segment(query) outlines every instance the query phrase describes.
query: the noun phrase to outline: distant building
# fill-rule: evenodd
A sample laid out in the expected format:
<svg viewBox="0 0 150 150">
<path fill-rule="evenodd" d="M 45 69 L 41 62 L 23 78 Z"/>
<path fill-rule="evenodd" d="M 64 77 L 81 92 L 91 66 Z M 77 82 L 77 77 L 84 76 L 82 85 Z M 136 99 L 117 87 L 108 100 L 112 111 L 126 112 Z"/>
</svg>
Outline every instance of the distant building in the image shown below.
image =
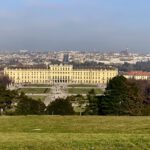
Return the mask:
<svg viewBox="0 0 150 150">
<path fill-rule="evenodd" d="M 150 72 L 138 71 L 131 71 L 126 73 L 125 72 L 124 77 L 126 77 L 128 79 L 143 80 L 150 80 Z"/>
<path fill-rule="evenodd" d="M 60 64 L 62 65 L 50 65 L 49 68 L 37 69 L 29 69 L 5 68 L 4 70 L 4 74 L 8 76 L 14 83 L 19 84 L 52 84 L 56 83 L 77 84 L 105 84 L 112 78 L 118 75 L 118 69 L 110 67 L 108 68 L 73 68 L 73 66 L 71 65 L 64 65 Z"/>
<path fill-rule="evenodd" d="M 64 65 L 65 64 L 69 63 L 69 54 L 64 54 L 63 61 Z"/>
<path fill-rule="evenodd" d="M 122 55 L 128 56 L 129 55 L 128 50 L 128 49 L 124 50 L 119 53 Z"/>
<path fill-rule="evenodd" d="M 22 53 L 26 53 L 30 51 L 23 49 L 25 50 L 21 50 L 18 52 Z"/>
</svg>

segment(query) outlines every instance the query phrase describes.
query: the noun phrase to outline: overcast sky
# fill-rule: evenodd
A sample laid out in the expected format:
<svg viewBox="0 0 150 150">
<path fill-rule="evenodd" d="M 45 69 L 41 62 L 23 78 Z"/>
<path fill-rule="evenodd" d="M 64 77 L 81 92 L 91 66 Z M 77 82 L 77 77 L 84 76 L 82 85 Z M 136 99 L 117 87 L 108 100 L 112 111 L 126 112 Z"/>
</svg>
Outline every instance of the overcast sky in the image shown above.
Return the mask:
<svg viewBox="0 0 150 150">
<path fill-rule="evenodd" d="M 107 50 L 123 50 L 129 48 L 130 50 L 147 52 L 150 51 L 150 0 L 0 0 L 0 49 L 15 50 L 23 49 L 36 50 Z"/>
</svg>

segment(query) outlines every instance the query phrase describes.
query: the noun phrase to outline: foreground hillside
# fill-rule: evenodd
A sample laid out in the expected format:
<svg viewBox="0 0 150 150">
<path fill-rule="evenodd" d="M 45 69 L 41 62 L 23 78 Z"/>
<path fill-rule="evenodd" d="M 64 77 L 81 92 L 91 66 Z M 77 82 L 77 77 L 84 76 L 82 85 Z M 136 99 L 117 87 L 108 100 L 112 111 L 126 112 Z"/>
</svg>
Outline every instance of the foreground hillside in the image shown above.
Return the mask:
<svg viewBox="0 0 150 150">
<path fill-rule="evenodd" d="M 66 116 L 68 117 L 60 116 L 23 116 L 9 117 L 5 116 L 0 118 L 0 149 L 12 150 L 74 150 L 109 150 L 125 150 L 129 149 L 136 150 L 148 150 L 150 147 L 150 117 L 88 117 Z"/>
</svg>

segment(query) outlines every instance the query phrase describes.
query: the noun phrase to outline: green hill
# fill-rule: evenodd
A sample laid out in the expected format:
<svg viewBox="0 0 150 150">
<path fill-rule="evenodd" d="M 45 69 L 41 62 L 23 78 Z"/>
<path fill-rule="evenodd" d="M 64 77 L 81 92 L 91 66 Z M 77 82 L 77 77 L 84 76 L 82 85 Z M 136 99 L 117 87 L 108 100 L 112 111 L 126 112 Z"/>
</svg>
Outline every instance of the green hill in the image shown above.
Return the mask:
<svg viewBox="0 0 150 150">
<path fill-rule="evenodd" d="M 148 150 L 150 147 L 150 117 L 111 117 L 105 116 L 107 117 L 95 116 L 80 116 L 82 117 L 76 116 L 14 116 L 11 117 L 7 116 L 0 116 L 0 150 L 46 150 L 107 150 L 125 150 L 129 149 L 136 150 L 144 150 L 142 149 Z"/>
</svg>

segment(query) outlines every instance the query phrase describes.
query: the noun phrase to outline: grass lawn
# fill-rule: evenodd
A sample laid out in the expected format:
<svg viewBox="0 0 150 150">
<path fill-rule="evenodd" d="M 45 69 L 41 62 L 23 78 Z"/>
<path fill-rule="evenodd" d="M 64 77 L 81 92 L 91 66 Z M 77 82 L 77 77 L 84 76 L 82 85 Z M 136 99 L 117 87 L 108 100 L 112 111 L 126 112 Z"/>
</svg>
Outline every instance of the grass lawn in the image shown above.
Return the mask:
<svg viewBox="0 0 150 150">
<path fill-rule="evenodd" d="M 82 117 L 76 116 L 18 116 L 14 117 L 2 116 L 0 119 L 1 126 L 0 127 L 0 150 L 46 150 L 149 150 L 150 146 L 150 117 L 111 117 L 105 116 L 107 117 L 95 116 L 80 116 Z"/>
<path fill-rule="evenodd" d="M 27 97 L 30 97 L 36 100 L 41 99 L 41 101 L 44 101 L 46 97 L 47 96 L 43 96 L 37 95 L 39 96 L 35 95 L 37 96 L 32 95 Z"/>
<path fill-rule="evenodd" d="M 27 85 L 23 85 L 25 86 L 29 87 L 27 86 L 32 87 L 32 86 L 35 87 L 48 87 L 46 86 L 50 87 L 53 85 L 48 84 L 29 84 Z"/>
<path fill-rule="evenodd" d="M 88 94 L 88 92 L 92 89 L 94 89 L 96 94 L 101 94 L 104 92 L 99 88 L 68 88 L 68 93 L 73 94 Z"/>
<path fill-rule="evenodd" d="M 20 92 L 29 93 L 35 94 L 46 93 L 48 93 L 50 90 L 50 88 L 22 88 L 17 90 Z"/>
<path fill-rule="evenodd" d="M 72 84 L 68 85 L 68 87 L 97 87 L 97 85 L 95 84 Z"/>
</svg>

